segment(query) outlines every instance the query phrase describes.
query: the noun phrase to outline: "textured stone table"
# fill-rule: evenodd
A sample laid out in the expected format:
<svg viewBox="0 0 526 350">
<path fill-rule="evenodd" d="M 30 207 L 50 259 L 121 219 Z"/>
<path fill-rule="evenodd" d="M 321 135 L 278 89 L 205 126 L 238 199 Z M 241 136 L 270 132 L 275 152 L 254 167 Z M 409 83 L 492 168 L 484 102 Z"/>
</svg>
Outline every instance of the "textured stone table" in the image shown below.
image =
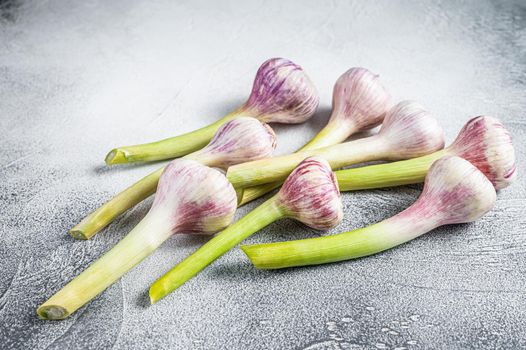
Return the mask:
<svg viewBox="0 0 526 350">
<path fill-rule="evenodd" d="M 526 9 L 524 2 L 452 1 L 399 2 L 289 1 L 34 1 L 2 0 L 0 10 L 0 349 L 114 349 L 405 349 L 526 348 L 526 221 L 525 217 L 526 175 Z M 237 248 L 157 305 L 148 307 L 147 288 L 160 275 L 207 240 L 203 237 L 176 237 L 87 306 L 61 323 L 37 320 L 34 309 L 122 237 L 143 217 L 150 201 L 130 211 L 91 241 L 74 241 L 66 232 L 82 217 L 131 182 L 154 169 L 156 165 L 105 167 L 102 158 L 111 147 L 163 138 L 205 125 L 238 106 L 248 95 L 256 69 L 267 57 L 284 56 L 304 66 L 322 94 L 319 113 L 306 124 L 287 128 L 278 125 L 279 153 L 286 153 L 305 143 L 328 120 L 332 86 L 337 77 L 351 66 L 364 66 L 378 73 L 397 99 L 415 99 L 426 105 L 442 123 L 449 143 L 470 115 L 487 114 L 500 118 L 513 134 L 518 158 L 519 180 L 499 194 L 496 209 L 474 224 L 445 227 L 392 251 L 356 261 L 276 272 L 258 272 Z M 345 220 L 332 233 L 359 227 L 381 220 L 410 205 L 422 188 L 415 186 L 344 194 Z M 274 224 L 248 240 L 252 243 L 320 235 L 295 222 L 287 220 Z M 238 217 L 246 213 L 255 203 L 239 210 Z"/>
</svg>

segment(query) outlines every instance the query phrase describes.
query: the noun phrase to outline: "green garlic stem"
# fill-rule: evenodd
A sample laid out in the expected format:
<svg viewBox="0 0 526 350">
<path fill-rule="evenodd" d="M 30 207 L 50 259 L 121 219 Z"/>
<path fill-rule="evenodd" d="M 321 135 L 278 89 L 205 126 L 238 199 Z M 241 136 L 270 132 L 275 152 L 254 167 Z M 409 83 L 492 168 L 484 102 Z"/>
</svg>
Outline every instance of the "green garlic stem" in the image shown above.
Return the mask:
<svg viewBox="0 0 526 350">
<path fill-rule="evenodd" d="M 350 135 L 354 133 L 353 128 L 342 123 L 332 122 L 330 121 L 317 135 L 296 152 L 306 151 L 338 144 L 346 140 Z M 282 181 L 244 188 L 243 196 L 238 206 L 241 206 L 252 201 L 281 186 L 283 180 Z"/>
<path fill-rule="evenodd" d="M 280 208 L 276 202 L 276 197 L 272 197 L 260 206 L 255 209 L 221 232 L 202 246 L 194 253 L 181 262 L 152 284 L 149 291 L 150 298 L 152 305 L 182 285 L 214 261 L 234 247 L 249 236 L 284 216 Z"/>
<path fill-rule="evenodd" d="M 227 177 L 234 187 L 246 187 L 285 180 L 298 164 L 306 158 L 312 156 L 320 156 L 327 160 L 333 170 L 335 169 L 350 165 L 372 160 L 382 159 L 387 150 L 380 136 L 373 136 L 371 137 L 318 149 L 302 151 L 292 154 L 253 161 L 232 166 L 227 170 Z"/>
<path fill-rule="evenodd" d="M 155 193 L 159 179 L 165 167 L 159 169 L 143 178 L 126 189 L 98 208 L 87 216 L 79 223 L 70 230 L 70 234 L 77 239 L 89 239 L 112 222 L 115 218 Z"/>
<path fill-rule="evenodd" d="M 285 242 L 240 246 L 257 269 L 277 269 L 298 266 L 316 265 L 358 258 L 378 253 L 409 241 L 429 231 L 437 226 L 433 220 L 423 220 L 405 211 L 397 215 L 378 223 L 366 227 L 343 233 L 322 237 Z"/>
<path fill-rule="evenodd" d="M 105 160 L 107 165 L 117 164 L 152 161 L 168 159 L 180 157 L 200 149 L 207 145 L 217 131 L 224 123 L 241 116 L 242 110 L 236 110 L 217 121 L 207 126 L 191 132 L 181 135 L 150 143 L 128 146 L 116 148 L 109 152 Z"/>
<path fill-rule="evenodd" d="M 344 142 L 351 135 L 356 132 L 355 128 L 347 123 L 342 122 L 338 122 L 333 120 L 328 122 L 326 126 L 313 138 L 298 151 L 307 150 L 311 150 L 315 149 L 322 148 Z"/>
<path fill-rule="evenodd" d="M 163 167 L 146 176 L 118 194 L 110 200 L 98 208 L 87 216 L 79 223 L 70 230 L 70 235 L 77 239 L 82 239 L 86 240 L 92 238 L 94 235 L 107 226 L 117 217 L 155 193 L 159 179 L 165 167 Z M 186 159 L 192 159 L 200 162 L 206 166 L 213 160 L 205 155 L 201 157 L 195 152 L 184 157 Z"/>
<path fill-rule="evenodd" d="M 276 182 L 257 186 L 249 187 L 243 189 L 241 200 L 238 204 L 238 207 L 242 206 L 264 195 L 281 186 L 283 182 L 282 181 Z"/>
<path fill-rule="evenodd" d="M 399 186 L 423 182 L 429 168 L 434 161 L 448 154 L 448 150 L 446 149 L 428 155 L 412 159 L 389 163 L 335 171 L 341 192 L 359 190 L 389 187 Z M 281 182 L 276 183 L 271 183 L 258 186 L 245 188 L 243 192 L 243 196 L 239 206 L 241 206 L 279 187 Z"/>
<path fill-rule="evenodd" d="M 425 156 L 415 158 L 401 161 L 336 171 L 335 173 L 341 192 L 368 189 L 390 187 L 423 182 L 429 168 L 435 160 L 439 159 L 448 154 L 448 149 L 444 149 Z"/>
<path fill-rule="evenodd" d="M 38 308 L 37 313 L 41 319 L 63 319 L 88 302 L 104 290 L 149 255 L 167 239 L 171 236 L 171 232 L 166 223 L 168 216 L 149 213 L 135 228 L 116 245 L 58 292 Z"/>
</svg>

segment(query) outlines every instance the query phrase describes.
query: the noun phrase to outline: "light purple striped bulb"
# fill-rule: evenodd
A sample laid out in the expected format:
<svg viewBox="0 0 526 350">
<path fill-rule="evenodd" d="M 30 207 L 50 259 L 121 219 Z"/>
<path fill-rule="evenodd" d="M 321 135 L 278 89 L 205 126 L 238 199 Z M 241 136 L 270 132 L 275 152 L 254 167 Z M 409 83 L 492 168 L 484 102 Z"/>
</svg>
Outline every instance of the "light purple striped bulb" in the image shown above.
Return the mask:
<svg viewBox="0 0 526 350">
<path fill-rule="evenodd" d="M 153 204 L 148 214 L 160 215 L 165 217 L 172 233 L 192 232 L 197 233 L 214 233 L 228 226 L 232 221 L 237 205 L 236 193 L 232 185 L 220 171 L 203 165 L 195 161 L 186 159 L 176 159 L 168 164 L 160 178 Z"/>
<path fill-rule="evenodd" d="M 358 67 L 354 67 L 347 71 L 338 78 L 333 89 L 332 112 L 329 123 L 339 123 L 343 127 L 349 128 L 350 133 L 354 133 L 370 129 L 381 124 L 386 114 L 392 105 L 391 101 L 391 97 L 389 93 L 379 80 L 379 76 L 364 68 Z"/>
<path fill-rule="evenodd" d="M 382 144 L 386 151 L 386 160 L 397 160 L 414 158 L 421 156 L 443 149 L 445 143 L 443 130 L 436 119 L 418 103 L 413 101 L 402 101 L 389 110 L 384 120 L 380 130 L 377 136 L 383 141 Z"/>
<path fill-rule="evenodd" d="M 272 122 L 292 124 L 304 122 L 314 114 L 319 102 L 318 92 L 309 78 L 300 66 L 287 59 L 281 58 L 273 58 L 264 62 L 257 71 L 251 94 L 244 106 L 244 109 L 250 112 L 250 115 L 255 116 L 260 120 L 267 122 Z"/>
<path fill-rule="evenodd" d="M 278 194 L 278 202 L 286 215 L 299 221 L 313 228 L 321 230 L 329 229 L 340 223 L 343 217 L 343 210 L 337 180 L 328 163 L 325 159 L 318 157 L 309 157 L 302 161 L 287 178 Z"/>
<path fill-rule="evenodd" d="M 478 116 L 468 121 L 459 133 L 455 140 L 447 149 L 449 154 L 457 155 L 469 161 L 487 176 L 497 190 L 509 186 L 515 179 L 517 175 L 517 170 L 515 157 L 515 153 L 510 133 L 505 129 L 503 125 L 498 119 L 486 116 Z"/>
<path fill-rule="evenodd" d="M 492 184 L 485 175 L 465 159 L 455 156 L 446 156 L 434 162 L 426 177 L 423 191 L 417 201 L 410 207 L 396 216 L 397 220 L 413 217 L 415 226 L 426 225 L 428 230 L 442 225 L 472 222 L 484 215 L 493 207 L 496 200 L 496 193 Z"/>
<path fill-rule="evenodd" d="M 207 164 L 212 164 L 217 167 L 225 169 L 232 165 L 255 160 L 271 157 L 276 147 L 276 135 L 269 125 L 251 117 L 239 117 L 228 122 L 222 125 L 215 134 L 209 144 L 200 150 L 191 154 L 191 159 L 198 159 L 202 162 L 204 158 L 208 160 Z"/>
</svg>

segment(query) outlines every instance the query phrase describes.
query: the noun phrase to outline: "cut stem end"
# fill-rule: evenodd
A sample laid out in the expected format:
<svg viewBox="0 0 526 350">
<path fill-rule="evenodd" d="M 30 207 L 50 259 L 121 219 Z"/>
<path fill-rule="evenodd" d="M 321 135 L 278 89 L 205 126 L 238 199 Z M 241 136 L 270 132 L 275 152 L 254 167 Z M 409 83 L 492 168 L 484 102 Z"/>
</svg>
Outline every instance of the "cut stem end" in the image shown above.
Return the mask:
<svg viewBox="0 0 526 350">
<path fill-rule="evenodd" d="M 37 310 L 38 317 L 41 319 L 48 320 L 59 320 L 64 319 L 69 316 L 69 312 L 63 307 L 58 305 L 46 305 L 44 306 L 40 306 Z"/>
<path fill-rule="evenodd" d="M 116 149 L 111 150 L 107 155 L 105 159 L 106 164 L 109 165 L 119 164 L 128 163 L 128 161 L 125 152 L 120 149 L 116 148 Z"/>
<path fill-rule="evenodd" d="M 258 269 L 270 269 L 264 265 L 260 264 L 258 259 L 257 258 L 257 254 L 255 254 L 254 249 L 254 245 L 250 246 L 251 245 L 241 245 L 240 248 L 248 258 L 253 265 Z"/>
<path fill-rule="evenodd" d="M 83 240 L 87 240 L 91 238 L 91 236 L 86 234 L 86 233 L 81 230 L 73 228 L 69 232 L 72 237 L 76 239 Z"/>
<path fill-rule="evenodd" d="M 151 286 L 150 287 L 149 292 L 150 304 L 153 305 L 160 301 L 164 296 L 169 294 L 165 292 L 163 288 L 159 288 L 159 286 L 155 283 Z"/>
</svg>

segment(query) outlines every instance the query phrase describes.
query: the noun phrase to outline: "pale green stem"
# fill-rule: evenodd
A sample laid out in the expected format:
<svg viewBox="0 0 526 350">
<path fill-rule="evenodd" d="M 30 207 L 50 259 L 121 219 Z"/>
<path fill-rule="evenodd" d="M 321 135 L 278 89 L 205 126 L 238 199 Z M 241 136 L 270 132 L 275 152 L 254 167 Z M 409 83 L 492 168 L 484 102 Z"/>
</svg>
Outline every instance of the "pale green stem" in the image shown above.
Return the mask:
<svg viewBox="0 0 526 350">
<path fill-rule="evenodd" d="M 353 127 L 341 122 L 330 121 L 314 138 L 296 152 L 326 147 L 337 144 L 344 141 L 355 132 Z M 244 188 L 243 196 L 239 204 L 241 206 L 258 198 L 281 186 L 282 182 L 277 182 L 256 186 Z M 332 119 L 337 120 L 338 118 Z"/>
<path fill-rule="evenodd" d="M 115 148 L 108 153 L 105 160 L 108 165 L 137 162 L 142 162 L 168 159 L 180 157 L 200 149 L 207 145 L 217 131 L 224 123 L 241 116 L 242 108 L 227 115 L 221 119 L 207 126 L 191 132 L 181 135 L 150 143 Z"/>
<path fill-rule="evenodd" d="M 389 163 L 335 171 L 341 192 L 368 189 L 390 187 L 398 186 L 423 182 L 429 168 L 434 161 L 448 154 L 455 154 L 448 149 L 444 149 L 422 157 Z M 258 198 L 261 195 L 271 191 L 281 185 L 281 183 L 272 183 L 254 187 L 249 187 L 244 189 L 242 200 L 239 205 L 240 206 Z"/>
<path fill-rule="evenodd" d="M 373 160 L 380 160 L 387 156 L 389 152 L 385 144 L 379 135 L 374 136 L 323 148 L 298 152 L 293 154 L 253 161 L 240 164 L 229 167 L 227 174 L 228 180 L 237 188 L 241 188 L 284 180 L 294 169 L 298 164 L 306 158 L 312 156 L 320 156 L 327 160 L 333 170 L 341 167 Z"/>
<path fill-rule="evenodd" d="M 163 167 L 146 176 L 118 194 L 110 200 L 98 208 L 87 216 L 79 223 L 70 230 L 70 235 L 77 239 L 89 239 L 112 222 L 117 217 L 150 196 L 155 193 L 159 179 L 165 167 Z M 186 159 L 192 159 L 200 162 L 205 165 L 210 165 L 214 161 L 203 153 L 202 158 L 197 151 L 184 157 Z"/>
<path fill-rule="evenodd" d="M 343 170 L 336 171 L 335 173 L 339 186 L 341 192 L 366 189 L 390 187 L 423 182 L 429 168 L 435 160 L 439 159 L 448 154 L 448 148 L 425 156 L 415 158 L 407 160 Z"/>
<path fill-rule="evenodd" d="M 358 258 L 378 253 L 409 241 L 429 231 L 438 226 L 433 219 L 418 217 L 417 213 L 411 213 L 411 207 L 401 213 L 382 222 L 348 232 L 322 237 L 285 242 L 253 245 L 240 247 L 258 269 L 277 269 L 297 266 L 316 265 Z"/>
<path fill-rule="evenodd" d="M 179 287 L 213 262 L 249 236 L 284 216 L 284 215 L 276 201 L 276 197 L 273 197 L 218 234 L 195 252 L 173 268 L 151 285 L 149 293 L 152 304 L 158 301 Z"/>
<path fill-rule="evenodd" d="M 276 183 L 271 183 L 252 187 L 248 187 L 243 189 L 243 195 L 241 200 L 238 204 L 238 207 L 242 206 L 264 195 L 281 186 L 283 182 L 274 182 Z"/>
<path fill-rule="evenodd" d="M 298 151 L 316 149 L 334 145 L 345 141 L 351 135 L 355 133 L 356 131 L 355 127 L 346 122 L 342 121 L 334 121 L 340 119 L 336 118 L 329 121 L 325 127 L 313 138 Z"/>
<path fill-rule="evenodd" d="M 70 230 L 70 235 L 77 239 L 89 239 L 112 222 L 115 218 L 153 194 L 156 190 L 159 178 L 165 168 L 163 167 L 143 178 L 117 195 L 84 218 L 84 219 Z"/>
<path fill-rule="evenodd" d="M 157 212 L 148 214 L 134 229 L 109 251 L 80 274 L 38 308 L 37 312 L 40 318 L 47 319 L 63 319 L 88 302 L 104 290 L 149 255 L 167 239 L 171 236 L 171 231 L 168 226 L 169 215 Z"/>
</svg>

